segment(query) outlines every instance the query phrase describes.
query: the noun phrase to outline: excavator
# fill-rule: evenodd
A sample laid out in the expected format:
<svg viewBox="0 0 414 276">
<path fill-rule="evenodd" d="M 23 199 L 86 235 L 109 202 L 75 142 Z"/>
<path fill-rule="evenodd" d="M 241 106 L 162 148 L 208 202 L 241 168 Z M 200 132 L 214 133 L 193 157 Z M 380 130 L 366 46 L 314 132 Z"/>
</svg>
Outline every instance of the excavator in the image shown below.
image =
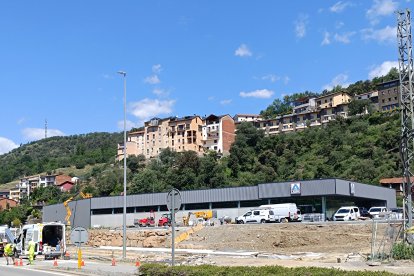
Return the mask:
<svg viewBox="0 0 414 276">
<path fill-rule="evenodd" d="M 87 193 L 79 192 L 79 193 L 75 195 L 70 197 L 70 198 L 65 201 L 64 202 L 63 204 L 66 210 L 66 216 L 65 218 L 66 224 L 69 228 L 71 225 L 70 218 L 72 214 L 72 212 L 68 204 L 76 197 L 79 195 L 84 199 L 92 198 L 92 194 L 91 193 Z"/>
<path fill-rule="evenodd" d="M 190 224 L 190 219 L 191 215 L 194 215 L 197 219 L 201 219 L 202 221 L 200 222 L 205 223 L 206 223 L 209 225 L 213 225 L 213 223 L 207 223 L 210 219 L 218 217 L 216 211 L 211 210 L 207 210 L 205 211 L 201 211 L 189 212 L 187 216 L 185 217 L 183 217 L 183 225 L 185 226 L 189 226 Z"/>
</svg>

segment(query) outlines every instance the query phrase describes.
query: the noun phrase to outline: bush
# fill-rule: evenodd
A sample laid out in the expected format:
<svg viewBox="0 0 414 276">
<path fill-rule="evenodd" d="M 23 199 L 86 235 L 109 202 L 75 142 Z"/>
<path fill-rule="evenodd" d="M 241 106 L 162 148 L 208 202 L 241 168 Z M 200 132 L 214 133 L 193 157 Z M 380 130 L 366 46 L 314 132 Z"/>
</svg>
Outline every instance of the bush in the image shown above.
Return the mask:
<svg viewBox="0 0 414 276">
<path fill-rule="evenodd" d="M 398 243 L 393 246 L 392 253 L 393 258 L 397 260 L 406 259 L 404 260 L 410 259 L 414 259 L 414 247 L 413 245 L 409 245 L 405 243 Z"/>
<path fill-rule="evenodd" d="M 13 219 L 12 223 L 11 223 L 13 227 L 20 227 L 21 223 L 20 219 L 16 218 L 14 219 Z"/>
<path fill-rule="evenodd" d="M 365 271 L 361 272 L 351 271 L 345 271 L 337 269 L 333 269 L 312 267 L 304 267 L 290 268 L 279 266 L 272 266 L 252 267 L 248 266 L 242 267 L 230 267 L 206 265 L 196 266 L 179 266 L 171 267 L 166 265 L 154 264 L 143 264 L 140 269 L 140 275 L 163 276 L 219 276 L 223 275 L 230 276 L 252 276 L 281 275 L 285 276 L 302 275 L 308 276 L 319 275 L 353 275 L 357 276 L 380 275 L 392 275 L 391 273 L 385 272 L 371 272 Z"/>
</svg>

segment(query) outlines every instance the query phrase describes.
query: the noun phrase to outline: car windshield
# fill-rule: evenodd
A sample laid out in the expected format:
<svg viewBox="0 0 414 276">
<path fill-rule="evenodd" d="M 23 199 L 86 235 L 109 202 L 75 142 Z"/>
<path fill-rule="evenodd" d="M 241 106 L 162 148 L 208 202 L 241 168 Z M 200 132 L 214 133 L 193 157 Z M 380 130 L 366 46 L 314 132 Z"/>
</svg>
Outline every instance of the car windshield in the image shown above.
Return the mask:
<svg viewBox="0 0 414 276">
<path fill-rule="evenodd" d="M 340 214 L 349 213 L 350 210 L 348 209 L 339 209 L 337 212 L 337 214 Z"/>
<path fill-rule="evenodd" d="M 381 212 L 381 208 L 371 208 L 369 212 Z"/>
</svg>

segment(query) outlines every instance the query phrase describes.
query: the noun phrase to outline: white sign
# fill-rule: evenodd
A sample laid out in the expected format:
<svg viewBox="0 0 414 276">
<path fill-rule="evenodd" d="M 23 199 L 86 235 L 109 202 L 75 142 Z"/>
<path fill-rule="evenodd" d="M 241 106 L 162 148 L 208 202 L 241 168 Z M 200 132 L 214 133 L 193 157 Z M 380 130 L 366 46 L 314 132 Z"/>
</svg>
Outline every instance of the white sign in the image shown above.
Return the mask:
<svg viewBox="0 0 414 276">
<path fill-rule="evenodd" d="M 167 207 L 169 211 L 172 211 L 173 208 L 176 213 L 180 208 L 182 203 L 182 201 L 180 191 L 174 188 L 168 193 L 167 198 Z M 175 204 L 174 205 L 174 206 L 171 205 Z M 173 199 L 174 197 L 174 201 Z"/>
<path fill-rule="evenodd" d="M 88 240 L 88 233 L 86 229 L 82 227 L 75 227 L 71 232 L 70 238 L 71 242 L 78 246 L 87 242 Z"/>
<path fill-rule="evenodd" d="M 300 196 L 301 192 L 301 183 L 291 183 L 290 186 L 290 191 L 291 195 L 299 194 Z"/>
</svg>

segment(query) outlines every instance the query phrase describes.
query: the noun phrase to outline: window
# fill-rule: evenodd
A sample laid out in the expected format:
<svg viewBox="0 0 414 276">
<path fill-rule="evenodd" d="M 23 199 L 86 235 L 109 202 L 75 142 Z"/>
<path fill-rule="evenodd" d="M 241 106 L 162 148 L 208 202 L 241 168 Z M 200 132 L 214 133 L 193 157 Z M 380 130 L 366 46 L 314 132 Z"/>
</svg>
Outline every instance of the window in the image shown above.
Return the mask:
<svg viewBox="0 0 414 276">
<path fill-rule="evenodd" d="M 256 216 L 260 215 L 260 211 L 253 211 L 253 215 L 257 215 Z"/>
<path fill-rule="evenodd" d="M 386 100 L 382 99 L 382 103 L 385 103 L 385 101 Z"/>
<path fill-rule="evenodd" d="M 218 141 L 219 140 L 214 140 L 214 143 L 217 143 Z"/>
</svg>

